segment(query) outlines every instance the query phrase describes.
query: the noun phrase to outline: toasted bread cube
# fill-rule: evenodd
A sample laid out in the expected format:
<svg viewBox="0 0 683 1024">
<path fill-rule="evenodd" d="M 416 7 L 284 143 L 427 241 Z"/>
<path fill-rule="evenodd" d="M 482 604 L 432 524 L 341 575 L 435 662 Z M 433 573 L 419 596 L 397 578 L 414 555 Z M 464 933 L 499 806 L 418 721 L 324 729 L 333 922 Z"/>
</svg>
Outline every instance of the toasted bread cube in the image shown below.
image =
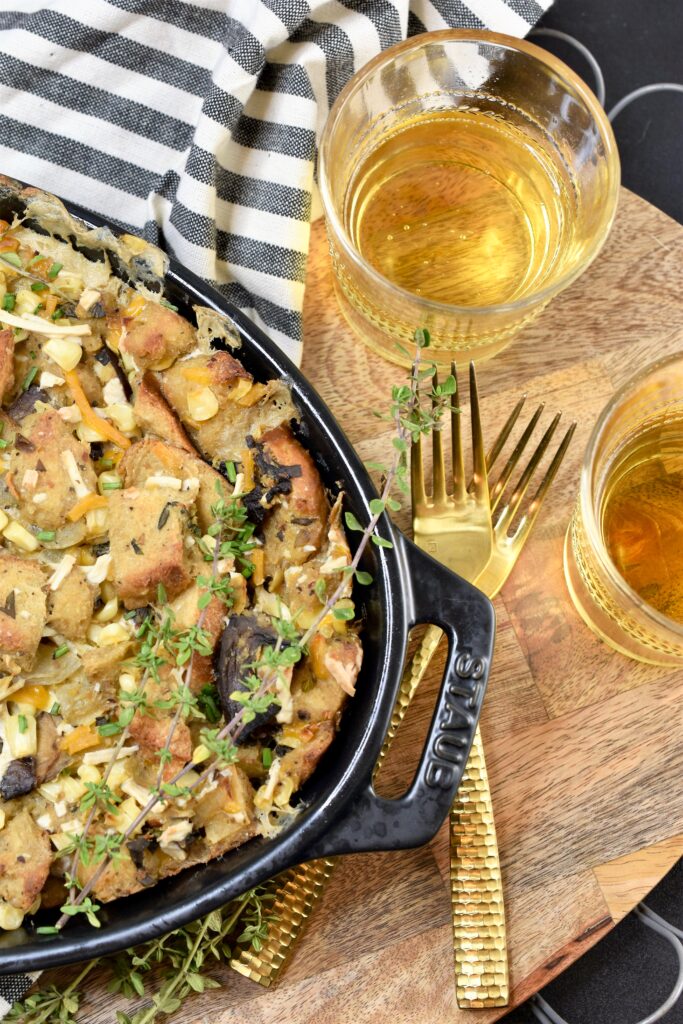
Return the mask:
<svg viewBox="0 0 683 1024">
<path fill-rule="evenodd" d="M 12 664 L 24 669 L 30 668 L 39 644 L 46 621 L 46 595 L 47 579 L 40 565 L 16 556 L 0 555 L 0 662 L 12 671 Z"/>
<path fill-rule="evenodd" d="M 150 477 L 170 475 L 180 478 L 183 484 L 192 479 L 200 481 L 196 498 L 197 504 L 197 517 L 200 526 L 204 532 L 217 519 L 211 510 L 221 494 L 227 497 L 231 487 L 221 475 L 196 454 L 194 449 L 188 451 L 182 448 L 151 439 L 145 439 L 133 444 L 124 456 L 118 468 L 126 486 L 136 486 L 143 487 Z"/>
<path fill-rule="evenodd" d="M 130 355 L 141 370 L 165 367 L 192 350 L 196 345 L 196 332 L 189 322 L 172 310 L 152 301 L 146 301 L 135 315 L 122 317 L 126 332 L 120 344 L 121 352 Z"/>
<path fill-rule="evenodd" d="M 24 418 L 12 452 L 8 479 L 26 520 L 46 530 L 54 530 L 64 525 L 67 512 L 74 506 L 81 495 L 77 493 L 74 476 L 84 490 L 96 491 L 96 475 L 90 458 L 89 445 L 76 439 L 71 430 L 54 409 L 44 408 Z M 72 476 L 67 470 L 66 458 L 72 468 Z"/>
<path fill-rule="evenodd" d="M 24 809 L 11 819 L 0 832 L 0 898 L 20 910 L 27 912 L 41 891 L 48 875 L 52 858 L 51 848 L 47 832 L 36 824 L 28 811 Z"/>
<path fill-rule="evenodd" d="M 0 330 L 0 400 L 7 397 L 9 395 L 14 384 L 14 345 L 15 341 L 13 329 L 9 329 Z"/>
<path fill-rule="evenodd" d="M 195 455 L 195 450 L 178 418 L 161 394 L 155 379 L 151 372 L 145 372 L 137 388 L 134 403 L 134 412 L 137 423 L 144 429 Z"/>
<path fill-rule="evenodd" d="M 75 566 L 55 591 L 50 593 L 48 599 L 48 621 L 51 626 L 70 640 L 84 640 L 92 618 L 95 592 L 93 586 L 89 584 L 80 567 Z"/>
<path fill-rule="evenodd" d="M 189 521 L 189 509 L 194 501 L 194 495 L 163 487 L 148 489 L 134 487 L 113 493 L 109 500 L 110 548 L 116 590 L 128 609 L 156 600 L 159 583 L 163 585 L 168 596 L 172 598 L 189 586 L 193 578 L 192 568 L 185 542 Z"/>
</svg>

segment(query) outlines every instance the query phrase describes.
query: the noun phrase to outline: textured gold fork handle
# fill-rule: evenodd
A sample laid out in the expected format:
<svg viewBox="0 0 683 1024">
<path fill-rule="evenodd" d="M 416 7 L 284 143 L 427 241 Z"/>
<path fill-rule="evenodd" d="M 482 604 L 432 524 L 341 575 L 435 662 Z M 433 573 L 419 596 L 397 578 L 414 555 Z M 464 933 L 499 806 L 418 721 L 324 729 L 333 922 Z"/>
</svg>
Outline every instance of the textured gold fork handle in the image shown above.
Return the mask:
<svg viewBox="0 0 683 1024">
<path fill-rule="evenodd" d="M 501 874 L 492 804 L 481 735 L 477 728 L 463 778 L 450 815 L 450 872 L 457 1003 L 462 1008 L 506 1007 L 509 1000 L 509 982 L 505 917 Z"/>
<path fill-rule="evenodd" d="M 272 899 L 273 913 L 278 919 L 271 924 L 268 933 L 259 950 L 246 946 L 230 963 L 231 968 L 267 988 L 276 980 L 292 953 L 298 939 L 323 893 L 335 863 L 335 859 L 320 859 L 290 869 L 270 880 L 265 886 L 268 896 Z M 430 625 L 404 672 L 389 728 L 376 765 L 375 774 L 383 761 L 444 633 L 436 627 Z"/>
</svg>

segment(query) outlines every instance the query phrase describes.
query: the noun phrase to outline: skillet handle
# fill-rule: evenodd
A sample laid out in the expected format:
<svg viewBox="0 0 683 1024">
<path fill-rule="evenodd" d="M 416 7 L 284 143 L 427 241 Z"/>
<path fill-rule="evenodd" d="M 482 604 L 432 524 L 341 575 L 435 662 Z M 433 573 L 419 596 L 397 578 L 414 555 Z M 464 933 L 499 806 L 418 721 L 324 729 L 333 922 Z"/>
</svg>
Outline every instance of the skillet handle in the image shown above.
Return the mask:
<svg viewBox="0 0 683 1024">
<path fill-rule="evenodd" d="M 434 712 L 416 773 L 408 790 L 400 798 L 386 799 L 377 795 L 369 778 L 365 787 L 306 856 L 318 858 L 345 853 L 389 850 L 416 847 L 429 841 L 436 833 L 448 814 L 460 784 L 478 721 L 490 668 L 495 631 L 495 618 L 492 604 L 482 593 L 419 549 L 398 531 L 394 531 L 395 545 L 402 560 L 410 607 L 410 627 L 422 623 L 433 623 L 445 631 L 448 642 L 448 657 Z"/>
</svg>

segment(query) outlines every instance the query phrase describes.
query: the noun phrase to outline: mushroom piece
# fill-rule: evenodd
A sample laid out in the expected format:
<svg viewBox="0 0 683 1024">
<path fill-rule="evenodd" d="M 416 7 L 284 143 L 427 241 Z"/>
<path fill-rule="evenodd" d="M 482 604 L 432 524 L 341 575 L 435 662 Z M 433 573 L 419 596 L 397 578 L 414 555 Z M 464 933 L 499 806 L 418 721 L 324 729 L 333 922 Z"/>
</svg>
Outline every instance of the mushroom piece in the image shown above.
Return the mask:
<svg viewBox="0 0 683 1024">
<path fill-rule="evenodd" d="M 63 759 L 59 744 L 59 736 L 52 715 L 42 710 L 36 719 L 37 733 L 37 751 L 35 761 L 36 784 L 38 785 L 54 777 L 60 769 Z"/>
<path fill-rule="evenodd" d="M 250 672 L 249 666 L 257 660 L 263 647 L 273 647 L 277 641 L 277 635 L 265 617 L 249 614 L 231 616 L 223 632 L 217 665 L 216 682 L 220 703 L 226 720 L 232 719 L 243 706 L 231 696 L 234 692 L 248 690 L 243 678 Z M 236 742 L 244 743 L 255 730 L 274 720 L 279 710 L 279 704 L 274 702 L 264 711 L 256 714 L 253 720 L 243 725 Z"/>
<path fill-rule="evenodd" d="M 4 775 L 0 781 L 0 795 L 6 801 L 26 794 L 36 788 L 36 759 L 32 756 L 28 756 L 9 761 Z"/>
<path fill-rule="evenodd" d="M 22 391 L 8 409 L 9 416 L 15 421 L 21 421 L 27 416 L 35 412 L 36 403 L 39 401 L 47 405 L 50 404 L 50 398 L 46 391 L 37 386 L 31 386 L 26 391 Z"/>
</svg>

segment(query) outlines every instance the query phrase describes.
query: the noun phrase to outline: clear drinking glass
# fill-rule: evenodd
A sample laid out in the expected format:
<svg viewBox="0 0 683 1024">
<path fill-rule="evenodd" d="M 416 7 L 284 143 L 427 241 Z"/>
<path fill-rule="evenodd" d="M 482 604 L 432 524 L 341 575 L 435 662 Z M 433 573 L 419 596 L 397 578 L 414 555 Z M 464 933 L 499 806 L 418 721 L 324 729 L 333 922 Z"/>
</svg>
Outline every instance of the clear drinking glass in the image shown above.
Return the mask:
<svg viewBox="0 0 683 1024">
<path fill-rule="evenodd" d="M 416 327 L 428 327 L 432 337 L 431 359 L 441 363 L 490 357 L 504 347 L 555 295 L 574 281 L 598 254 L 609 232 L 617 205 L 620 176 L 618 156 L 609 122 L 592 91 L 566 66 L 546 51 L 525 41 L 491 33 L 466 30 L 446 30 L 413 37 L 371 60 L 343 89 L 331 111 L 321 139 L 318 178 L 325 213 L 338 300 L 352 328 L 371 347 L 394 362 L 406 363 L 395 343 L 410 340 Z M 373 155 L 393 152 L 407 175 L 415 152 L 415 130 L 431 138 L 432 154 L 412 191 L 405 185 L 413 222 L 402 224 L 403 231 L 424 229 L 437 206 L 447 203 L 465 218 L 466 229 L 454 236 L 450 264 L 446 241 L 438 234 L 436 247 L 423 253 L 424 280 L 420 295 L 400 282 L 407 263 L 396 248 L 397 277 L 386 273 L 381 243 L 372 259 L 364 257 L 353 217 L 366 215 L 378 192 L 366 203 L 355 190 L 366 187 L 372 193 Z M 465 148 L 459 155 L 438 135 L 456 120 Z M 387 244 L 397 245 L 393 226 L 403 199 L 393 209 L 387 192 Z M 447 190 L 438 172 L 444 166 L 446 175 L 462 172 L 465 191 Z M 523 235 L 520 252 L 506 245 L 506 221 Z M 493 302 L 490 287 L 504 263 L 507 274 Z M 401 176 L 387 171 L 389 186 L 399 198 Z M 545 199 L 534 202 L 535 177 L 543 184 Z M 558 208 L 550 229 L 543 219 L 556 202 Z M 448 271 L 457 265 L 464 272 L 449 285 Z M 472 282 L 467 280 L 471 253 L 477 257 Z M 380 206 L 374 228 L 383 229 Z M 420 208 L 427 210 L 423 223 L 418 224 Z M 520 259 L 506 266 L 513 250 Z"/>
<path fill-rule="evenodd" d="M 565 576 L 571 597 L 580 615 L 596 634 L 618 651 L 638 660 L 658 665 L 683 666 L 683 623 L 668 617 L 649 604 L 626 581 L 617 568 L 608 550 L 605 534 L 605 508 L 615 486 L 628 470 L 645 464 L 645 457 L 658 460 L 679 480 L 683 474 L 683 353 L 654 363 L 631 378 L 614 396 L 600 415 L 589 440 L 581 472 L 579 497 L 565 539 L 564 558 Z M 663 549 L 661 556 L 665 565 L 673 552 Z M 677 512 L 680 528 L 683 532 L 683 510 L 682 506 Z M 656 580 L 657 565 L 649 564 L 648 569 Z M 683 587 L 683 579 L 676 579 L 676 585 Z"/>
</svg>

